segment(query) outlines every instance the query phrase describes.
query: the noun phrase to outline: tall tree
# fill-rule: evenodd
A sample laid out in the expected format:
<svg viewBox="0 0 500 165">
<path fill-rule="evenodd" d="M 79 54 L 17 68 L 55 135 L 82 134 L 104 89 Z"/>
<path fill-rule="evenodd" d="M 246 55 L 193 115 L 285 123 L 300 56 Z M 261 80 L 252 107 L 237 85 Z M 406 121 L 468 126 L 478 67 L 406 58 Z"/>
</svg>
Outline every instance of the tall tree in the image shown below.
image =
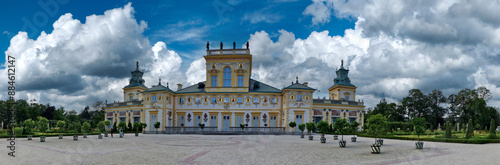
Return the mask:
<svg viewBox="0 0 500 165">
<path fill-rule="evenodd" d="M 405 109 L 410 119 L 412 119 L 416 117 L 427 117 L 424 115 L 426 115 L 430 114 L 429 109 L 426 103 L 428 99 L 427 96 L 422 93 L 420 89 L 412 89 L 409 91 L 409 95 L 402 100 L 402 105 Z"/>
<path fill-rule="evenodd" d="M 427 122 L 431 123 L 432 126 L 435 127 L 439 124 L 437 123 L 443 123 L 444 121 L 443 116 L 446 114 L 447 110 L 447 109 L 441 106 L 442 103 L 446 103 L 446 99 L 440 90 L 435 89 L 430 93 L 428 95 L 428 103 L 427 103 L 430 109 L 431 113 L 431 114 L 430 118 L 427 118 Z"/>
</svg>

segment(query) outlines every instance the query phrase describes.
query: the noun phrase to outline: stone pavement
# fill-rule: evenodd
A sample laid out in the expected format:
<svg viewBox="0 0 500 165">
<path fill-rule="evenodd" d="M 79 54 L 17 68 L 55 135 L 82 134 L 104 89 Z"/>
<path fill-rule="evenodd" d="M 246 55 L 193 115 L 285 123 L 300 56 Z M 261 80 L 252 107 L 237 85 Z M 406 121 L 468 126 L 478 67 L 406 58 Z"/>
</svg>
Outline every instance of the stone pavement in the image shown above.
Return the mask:
<svg viewBox="0 0 500 165">
<path fill-rule="evenodd" d="M 99 140 L 96 135 L 85 138 L 79 137 L 79 141 L 74 141 L 70 135 L 60 139 L 56 137 L 48 137 L 44 143 L 39 142 L 38 136 L 31 141 L 24 138 L 16 140 L 16 158 L 7 155 L 9 150 L 7 146 L 9 141 L 0 138 L 0 165 L 21 164 L 145 164 L 290 164 L 423 164 L 427 165 L 434 164 L 500 164 L 500 144 L 496 143 L 490 144 L 467 144 L 424 142 L 424 149 L 420 150 L 415 149 L 414 141 L 408 141 L 384 139 L 384 144 L 381 148 L 381 154 L 371 154 L 370 144 L 374 143 L 374 139 L 358 137 L 357 142 L 350 142 L 350 136 L 343 136 L 347 143 L 347 148 L 340 148 L 337 140 L 333 141 L 333 135 L 326 135 L 327 143 L 323 144 L 319 142 L 319 135 L 315 135 L 313 141 L 308 140 L 306 136 L 303 140 L 297 135 L 176 135 L 154 134 L 140 134 L 138 138 L 131 134 L 126 134 L 124 138 L 106 138 Z"/>
</svg>

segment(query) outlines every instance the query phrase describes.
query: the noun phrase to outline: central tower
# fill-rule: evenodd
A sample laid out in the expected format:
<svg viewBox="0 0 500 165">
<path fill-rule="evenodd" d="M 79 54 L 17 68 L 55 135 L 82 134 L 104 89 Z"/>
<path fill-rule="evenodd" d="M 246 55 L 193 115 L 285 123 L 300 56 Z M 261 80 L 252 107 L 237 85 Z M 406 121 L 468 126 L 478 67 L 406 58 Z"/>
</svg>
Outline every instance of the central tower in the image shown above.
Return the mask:
<svg viewBox="0 0 500 165">
<path fill-rule="evenodd" d="M 236 43 L 233 42 L 233 49 L 223 49 L 223 42 L 220 43 L 220 49 L 216 49 L 212 50 L 209 49 L 210 44 L 207 41 L 207 47 L 206 54 L 204 57 L 206 61 L 206 80 L 205 91 L 209 93 L 210 92 L 249 92 L 249 83 L 252 68 L 252 56 L 249 49 L 249 42 L 246 43 L 246 49 L 236 49 Z"/>
</svg>

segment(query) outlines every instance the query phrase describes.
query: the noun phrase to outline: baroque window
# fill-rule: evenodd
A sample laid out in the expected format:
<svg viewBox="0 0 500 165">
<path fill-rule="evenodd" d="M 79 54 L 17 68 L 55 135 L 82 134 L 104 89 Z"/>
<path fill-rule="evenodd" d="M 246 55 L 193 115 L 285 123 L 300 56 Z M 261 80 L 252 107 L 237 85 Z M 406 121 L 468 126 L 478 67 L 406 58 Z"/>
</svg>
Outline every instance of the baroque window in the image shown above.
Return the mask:
<svg viewBox="0 0 500 165">
<path fill-rule="evenodd" d="M 223 71 L 223 87 L 231 87 L 231 68 L 229 67 L 225 67 Z"/>
</svg>

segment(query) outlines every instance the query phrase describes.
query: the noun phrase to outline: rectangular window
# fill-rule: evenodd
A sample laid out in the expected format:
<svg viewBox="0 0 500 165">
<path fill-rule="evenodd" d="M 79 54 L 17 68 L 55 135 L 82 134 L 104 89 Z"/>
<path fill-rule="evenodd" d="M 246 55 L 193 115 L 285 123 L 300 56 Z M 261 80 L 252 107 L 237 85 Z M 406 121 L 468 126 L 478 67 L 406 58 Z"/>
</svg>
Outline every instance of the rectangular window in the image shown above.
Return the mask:
<svg viewBox="0 0 500 165">
<path fill-rule="evenodd" d="M 298 119 L 302 119 L 302 115 L 296 115 L 297 120 Z"/>
<path fill-rule="evenodd" d="M 179 98 L 179 104 L 184 104 L 184 98 Z"/>
<path fill-rule="evenodd" d="M 276 116 L 271 116 L 270 119 L 272 120 L 276 120 Z"/>
<path fill-rule="evenodd" d="M 200 104 L 201 102 L 201 98 L 195 98 L 195 102 L 196 104 Z"/>
<path fill-rule="evenodd" d="M 133 96 L 130 96 L 129 99 L 129 101 L 133 101 Z"/>
<path fill-rule="evenodd" d="M 240 74 L 237 78 L 238 83 L 238 87 L 243 87 L 243 81 L 244 77 L 241 75 Z"/>
<path fill-rule="evenodd" d="M 297 95 L 297 96 L 296 99 L 297 97 L 296 101 L 302 101 L 302 95 Z"/>
<path fill-rule="evenodd" d="M 217 76 L 211 76 L 211 87 L 217 87 Z"/>
<path fill-rule="evenodd" d="M 230 98 L 228 97 L 224 97 L 224 103 L 229 103 L 230 102 Z"/>
<path fill-rule="evenodd" d="M 211 103 L 213 104 L 217 103 L 217 98 L 215 97 L 211 97 Z"/>
<path fill-rule="evenodd" d="M 253 99 L 253 103 L 256 104 L 258 104 L 260 100 L 260 98 L 258 97 L 254 97 Z"/>
<path fill-rule="evenodd" d="M 349 95 L 345 96 L 345 101 L 348 101 L 349 100 L 349 96 L 347 96 Z"/>
<path fill-rule="evenodd" d="M 238 97 L 237 99 L 237 103 L 241 103 L 239 104 L 243 103 L 243 101 L 242 97 Z"/>
<path fill-rule="evenodd" d="M 152 96 L 152 102 L 156 102 L 157 100 L 157 96 Z"/>
<path fill-rule="evenodd" d="M 134 124 L 136 122 L 140 122 L 140 117 L 134 117 Z"/>
</svg>

